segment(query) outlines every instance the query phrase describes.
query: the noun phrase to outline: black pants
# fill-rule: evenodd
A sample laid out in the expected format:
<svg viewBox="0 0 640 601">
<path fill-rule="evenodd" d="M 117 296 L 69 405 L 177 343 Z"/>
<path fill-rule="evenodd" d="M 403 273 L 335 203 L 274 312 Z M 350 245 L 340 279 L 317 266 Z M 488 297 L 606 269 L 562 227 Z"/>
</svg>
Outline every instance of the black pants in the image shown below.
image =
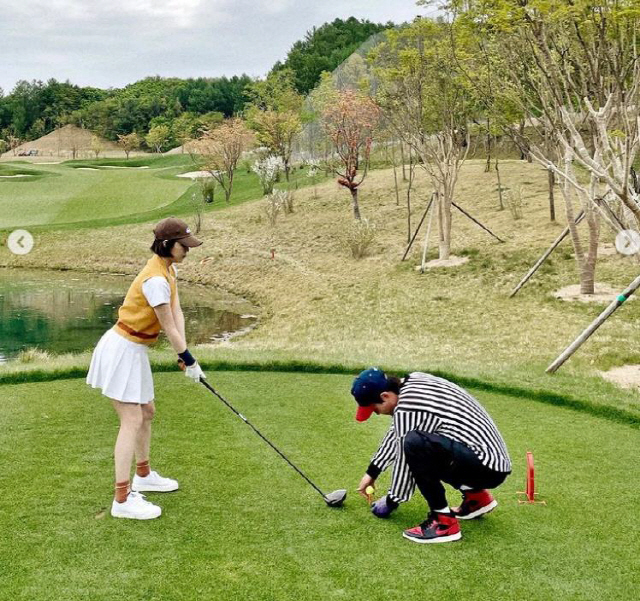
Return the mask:
<svg viewBox="0 0 640 601">
<path fill-rule="evenodd" d="M 411 431 L 405 436 L 404 443 L 405 457 L 418 488 L 426 500 L 431 510 L 441 509 L 447 505 L 445 490 L 442 484 L 444 482 L 458 489 L 463 485 L 476 489 L 492 489 L 503 483 L 510 472 L 497 472 L 483 465 L 474 452 L 465 445 L 443 436 L 419 431 Z"/>
</svg>

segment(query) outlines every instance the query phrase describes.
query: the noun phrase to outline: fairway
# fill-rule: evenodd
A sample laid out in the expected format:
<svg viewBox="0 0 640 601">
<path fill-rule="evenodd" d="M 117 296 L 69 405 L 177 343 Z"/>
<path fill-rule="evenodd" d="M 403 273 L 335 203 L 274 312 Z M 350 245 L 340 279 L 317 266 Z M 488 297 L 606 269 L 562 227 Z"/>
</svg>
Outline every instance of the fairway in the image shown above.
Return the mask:
<svg viewBox="0 0 640 601">
<path fill-rule="evenodd" d="M 152 447 L 152 467 L 180 481 L 182 490 L 170 495 L 148 494 L 163 507 L 163 517 L 150 523 L 115 520 L 104 513 L 111 501 L 112 449 L 118 425 L 109 402 L 80 379 L 3 386 L 0 410 L 0 528 L 5 539 L 0 555 L 2 598 L 20 600 L 207 599 L 280 600 L 292 599 L 441 600 L 465 599 L 592 600 L 637 598 L 640 499 L 633 492 L 638 476 L 636 457 L 640 436 L 639 430 L 573 411 L 496 394 L 476 393 L 502 430 L 514 462 L 515 472 L 497 492 L 498 510 L 484 519 L 462 523 L 463 541 L 449 545 L 415 545 L 401 537 L 402 530 L 424 519 L 425 502 L 418 494 L 386 521 L 374 519 L 354 490 L 389 421 L 381 416 L 361 425 L 354 421 L 355 404 L 349 396 L 350 376 L 257 372 L 210 372 L 210 382 L 324 490 L 350 489 L 344 509 L 328 509 L 318 495 L 247 427 L 204 388 L 175 373 L 155 375 L 158 411 Z M 515 492 L 524 486 L 524 456 L 527 449 L 535 453 L 538 487 L 548 506 L 518 505 Z M 385 490 L 389 473 L 379 481 L 379 494 Z M 450 492 L 449 501 L 456 505 L 459 495 Z"/>
<path fill-rule="evenodd" d="M 172 203 L 189 189 L 192 181 L 171 177 L 182 169 L 173 167 L 158 167 L 153 163 L 139 167 L 111 168 L 87 161 L 85 168 L 74 168 L 73 163 L 51 164 L 3 163 L 0 167 L 0 175 L 27 175 L 27 177 L 0 178 L 0 229 L 20 227 L 46 226 L 81 222 L 99 218 L 106 221 L 156 210 Z M 119 161 L 111 161 L 115 166 Z"/>
<path fill-rule="evenodd" d="M 21 227 L 47 231 L 63 228 L 94 228 L 159 220 L 168 216 L 181 216 L 192 220 L 195 212 L 194 201 L 201 199 L 199 186 L 191 179 L 177 176 L 196 168 L 188 155 L 137 157 L 129 160 L 117 159 L 105 159 L 74 161 L 57 164 L 14 162 L 0 163 L 0 231 Z M 257 175 L 244 169 L 238 169 L 234 177 L 234 184 L 229 202 L 225 202 L 223 189 L 217 184 L 214 202 L 203 206 L 204 211 L 216 211 L 263 197 L 262 190 Z M 306 171 L 296 170 L 291 175 L 290 182 L 281 181 L 278 187 L 296 190 L 326 179 L 326 175 L 317 176 L 315 181 L 309 178 Z"/>
</svg>

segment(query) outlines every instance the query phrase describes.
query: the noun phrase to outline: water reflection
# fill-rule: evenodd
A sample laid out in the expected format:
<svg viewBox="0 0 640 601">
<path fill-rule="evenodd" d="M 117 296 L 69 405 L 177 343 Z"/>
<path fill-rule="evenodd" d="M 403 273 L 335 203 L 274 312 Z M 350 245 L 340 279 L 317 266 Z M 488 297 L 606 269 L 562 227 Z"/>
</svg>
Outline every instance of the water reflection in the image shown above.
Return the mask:
<svg viewBox="0 0 640 601">
<path fill-rule="evenodd" d="M 115 323 L 117 312 L 133 277 L 101 276 L 0 269 L 0 362 L 5 361 L 24 349 L 35 347 L 55 353 L 78 352 L 92 348 L 106 329 Z M 180 296 L 184 314 L 187 339 L 193 344 L 222 339 L 251 327 L 256 322 L 256 309 L 245 300 L 197 286 L 190 286 L 180 283 Z"/>
</svg>

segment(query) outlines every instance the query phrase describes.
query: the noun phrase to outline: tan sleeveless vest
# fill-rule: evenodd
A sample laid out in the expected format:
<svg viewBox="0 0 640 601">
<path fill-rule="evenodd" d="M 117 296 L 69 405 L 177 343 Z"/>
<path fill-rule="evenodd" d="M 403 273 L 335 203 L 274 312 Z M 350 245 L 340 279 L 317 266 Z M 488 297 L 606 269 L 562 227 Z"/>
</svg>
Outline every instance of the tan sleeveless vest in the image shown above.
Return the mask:
<svg viewBox="0 0 640 601">
<path fill-rule="evenodd" d="M 161 327 L 154 310 L 148 303 L 142 289 L 142 284 L 151 277 L 161 276 L 168 280 L 171 293 L 170 302 L 173 307 L 176 295 L 176 280 L 173 265 L 169 268 L 162 258 L 154 254 L 148 261 L 146 265 L 134 280 L 127 293 L 123 303 L 118 312 L 118 322 L 112 327 L 117 333 L 134 342 L 147 345 L 151 345 L 157 340 Z"/>
</svg>

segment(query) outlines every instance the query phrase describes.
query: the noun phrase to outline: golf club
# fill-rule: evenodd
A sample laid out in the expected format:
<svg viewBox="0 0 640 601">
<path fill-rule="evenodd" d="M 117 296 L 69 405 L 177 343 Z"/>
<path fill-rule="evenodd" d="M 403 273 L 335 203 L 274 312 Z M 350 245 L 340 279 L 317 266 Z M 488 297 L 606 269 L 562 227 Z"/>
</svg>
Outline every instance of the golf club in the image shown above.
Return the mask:
<svg viewBox="0 0 640 601">
<path fill-rule="evenodd" d="M 200 382 L 209 390 L 246 424 L 275 451 L 309 484 L 321 495 L 326 504 L 330 507 L 341 507 L 347 495 L 347 490 L 341 489 L 326 494 L 315 484 L 296 466 L 272 443 L 243 415 L 239 412 L 212 387 L 204 378 L 200 378 Z M 184 369 L 184 363 L 179 361 L 181 369 Z"/>
</svg>

